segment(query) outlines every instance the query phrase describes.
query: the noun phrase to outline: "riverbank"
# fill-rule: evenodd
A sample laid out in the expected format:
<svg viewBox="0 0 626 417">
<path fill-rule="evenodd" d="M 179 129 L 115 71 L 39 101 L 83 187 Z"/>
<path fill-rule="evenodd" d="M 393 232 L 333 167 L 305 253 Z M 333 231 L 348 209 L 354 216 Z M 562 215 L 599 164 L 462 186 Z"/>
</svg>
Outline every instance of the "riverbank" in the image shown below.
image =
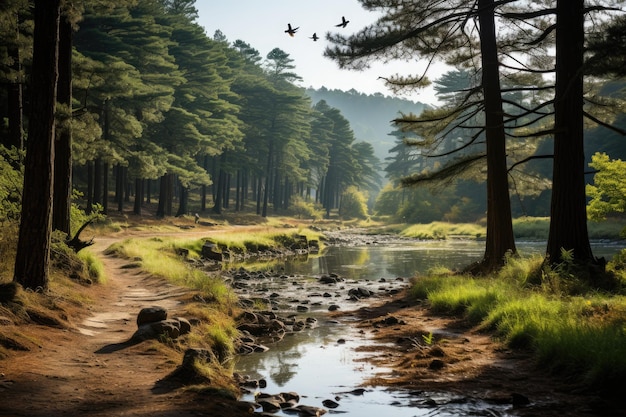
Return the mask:
<svg viewBox="0 0 626 417">
<path fill-rule="evenodd" d="M 482 331 L 458 316 L 433 314 L 426 303 L 417 303 L 404 293 L 391 300 L 349 312 L 338 313 L 341 319 L 355 322 L 357 327 L 374 342 L 358 349 L 365 357 L 364 361 L 382 370 L 364 384 L 406 390 L 416 397 L 424 408 L 456 408 L 459 404 L 483 402 L 487 407 L 504 407 L 513 416 L 617 416 L 626 415 L 626 404 L 622 398 L 606 396 L 604 392 L 586 387 L 582 381 L 560 377 L 539 366 L 530 351 L 509 348 L 495 339 L 491 333 Z"/>
<path fill-rule="evenodd" d="M 183 314 L 182 308 L 189 299 L 184 290 L 128 266 L 130 262 L 104 255 L 102 247 L 134 234 L 125 232 L 122 236 L 99 240 L 98 252 L 110 278 L 107 284 L 84 287 L 78 283 L 75 290 L 83 294 L 84 303 L 69 302 L 59 293 L 52 295 L 65 321 L 59 327 L 34 323 L 18 328 L 31 342 L 24 350 L 0 362 L 0 395 L 15 399 L 0 405 L 0 415 L 44 416 L 50 414 L 70 416 L 87 415 L 179 416 L 196 415 L 247 415 L 251 407 L 217 390 L 199 386 L 164 390 L 158 382 L 180 366 L 181 358 L 161 349 L 158 341 L 146 341 L 102 355 L 96 353 L 104 347 L 125 342 L 135 330 L 134 318 L 140 308 L 149 304 L 166 302 L 171 315 Z M 602 411 L 615 416 L 624 411 L 595 393 L 583 391 L 576 381 L 562 381 L 535 367 L 529 355 L 508 349 L 454 316 L 431 315 L 426 305 L 390 293 L 384 300 L 372 298 L 373 305 L 340 314 L 337 318 L 359 328 L 367 338 L 358 349 L 368 356 L 368 363 L 390 370 L 363 384 L 404 388 L 415 398 L 414 406 L 426 409 L 444 406 L 442 401 L 483 401 L 514 409 L 514 415 L 595 415 Z M 158 234 L 201 236 L 207 231 L 194 226 Z M 91 335 L 78 330 L 86 319 L 94 325 Z M 430 393 L 456 393 L 444 400 Z M 137 234 L 144 238 L 155 235 L 147 230 Z M 374 244 L 373 238 L 363 238 L 363 244 Z"/>
</svg>

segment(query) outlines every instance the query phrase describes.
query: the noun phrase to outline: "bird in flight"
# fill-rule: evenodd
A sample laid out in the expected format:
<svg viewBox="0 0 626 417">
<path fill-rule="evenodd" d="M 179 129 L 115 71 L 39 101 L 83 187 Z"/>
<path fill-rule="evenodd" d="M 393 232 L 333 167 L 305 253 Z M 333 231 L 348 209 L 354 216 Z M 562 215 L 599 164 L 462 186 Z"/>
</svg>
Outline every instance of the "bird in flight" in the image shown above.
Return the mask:
<svg viewBox="0 0 626 417">
<path fill-rule="evenodd" d="M 293 37 L 298 29 L 299 29 L 299 27 L 293 28 L 292 27 L 290 23 L 288 23 L 288 29 L 284 32 L 289 34 L 289 36 Z"/>
<path fill-rule="evenodd" d="M 345 28 L 349 22 L 350 21 L 346 20 L 344 16 L 342 16 L 342 22 L 334 26 L 338 27 L 342 27 Z"/>
<path fill-rule="evenodd" d="M 313 41 L 317 41 L 319 38 L 315 32 L 312 37 L 309 38 L 313 40 Z"/>
</svg>

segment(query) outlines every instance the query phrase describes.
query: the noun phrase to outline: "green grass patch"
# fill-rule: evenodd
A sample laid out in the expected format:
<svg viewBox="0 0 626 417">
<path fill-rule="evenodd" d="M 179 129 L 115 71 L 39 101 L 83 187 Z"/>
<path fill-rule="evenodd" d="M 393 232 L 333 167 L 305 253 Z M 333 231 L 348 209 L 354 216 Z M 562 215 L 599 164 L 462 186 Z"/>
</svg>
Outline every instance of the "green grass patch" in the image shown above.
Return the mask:
<svg viewBox="0 0 626 417">
<path fill-rule="evenodd" d="M 589 290 L 588 286 L 570 284 L 577 277 L 567 276 L 558 276 L 563 270 L 546 271 L 539 256 L 528 259 L 509 258 L 506 266 L 497 275 L 481 278 L 442 274 L 436 275 L 431 272 L 428 276 L 415 278 L 411 290 L 411 296 L 427 300 L 433 311 L 444 314 L 453 314 L 461 316 L 481 329 L 492 331 L 496 337 L 512 348 L 529 349 L 534 352 L 539 363 L 557 373 L 577 378 L 592 386 L 616 384 L 626 378 L 626 297 L 620 293 L 610 294 Z M 564 289 L 575 289 L 574 293 L 566 293 Z M 587 288 L 587 292 L 581 293 L 580 288 Z"/>
<path fill-rule="evenodd" d="M 106 282 L 107 278 L 104 272 L 104 266 L 101 260 L 95 255 L 91 252 L 87 250 L 82 250 L 77 254 L 79 259 L 81 259 L 85 266 L 89 276 L 94 282 L 102 283 Z"/>
<path fill-rule="evenodd" d="M 515 237 L 519 239 L 536 240 L 547 240 L 549 232 L 550 217 L 522 217 L 513 220 L 513 228 Z M 603 239 L 616 240 L 623 239 L 621 232 L 626 225 L 623 219 L 614 218 L 598 222 L 594 221 L 588 221 L 587 225 L 588 229 L 588 234 L 590 239 Z"/>
<path fill-rule="evenodd" d="M 427 224 L 418 224 L 412 225 L 404 229 L 399 233 L 403 236 L 420 239 L 431 240 L 443 240 L 451 237 L 478 238 L 484 237 L 486 233 L 486 228 L 478 224 L 462 223 L 434 222 Z"/>
<path fill-rule="evenodd" d="M 179 246 L 176 239 L 150 238 L 152 239 L 128 239 L 113 245 L 106 250 L 108 254 L 112 253 L 135 262 L 140 262 L 143 270 L 155 276 L 164 278 L 177 285 L 188 287 L 202 292 L 205 298 L 227 307 L 232 306 L 236 301 L 236 297 L 233 291 L 220 279 L 197 269 L 182 261 L 176 250 Z M 189 241 L 182 241 L 186 248 L 190 245 Z"/>
</svg>

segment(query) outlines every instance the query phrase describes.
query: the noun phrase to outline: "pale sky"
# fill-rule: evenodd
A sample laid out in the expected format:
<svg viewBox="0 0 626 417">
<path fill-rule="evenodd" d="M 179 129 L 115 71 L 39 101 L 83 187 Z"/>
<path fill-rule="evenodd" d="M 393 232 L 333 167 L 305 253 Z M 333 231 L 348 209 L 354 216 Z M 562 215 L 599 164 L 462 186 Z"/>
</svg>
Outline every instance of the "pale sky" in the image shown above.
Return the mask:
<svg viewBox="0 0 626 417">
<path fill-rule="evenodd" d="M 415 61 L 409 63 L 403 62 L 386 64 L 374 63 L 370 69 L 365 71 L 340 70 L 335 62 L 322 55 L 328 43 L 325 38 L 327 32 L 340 32 L 349 35 L 374 22 L 378 17 L 375 13 L 364 10 L 357 0 L 222 0 L 197 0 L 195 5 L 199 13 L 198 23 L 205 28 L 208 36 L 212 37 L 217 28 L 222 31 L 230 43 L 240 39 L 257 49 L 263 58 L 274 48 L 279 48 L 288 54 L 294 60 L 295 72 L 303 78 L 301 86 L 306 87 L 348 90 L 352 89 L 369 94 L 379 92 L 385 95 L 393 95 L 377 77 L 388 77 L 397 73 L 404 75 L 418 72 L 424 66 Z M 432 104 L 438 104 L 431 88 L 409 95 L 400 95 L 401 98 Z M 285 31 L 288 23 L 299 29 L 294 37 L 290 37 Z M 341 22 L 343 16 L 350 21 L 346 28 L 336 28 L 335 25 Z M 320 39 L 316 43 L 310 38 L 315 32 Z M 429 72 L 429 78 L 436 79 L 439 74 Z"/>
</svg>

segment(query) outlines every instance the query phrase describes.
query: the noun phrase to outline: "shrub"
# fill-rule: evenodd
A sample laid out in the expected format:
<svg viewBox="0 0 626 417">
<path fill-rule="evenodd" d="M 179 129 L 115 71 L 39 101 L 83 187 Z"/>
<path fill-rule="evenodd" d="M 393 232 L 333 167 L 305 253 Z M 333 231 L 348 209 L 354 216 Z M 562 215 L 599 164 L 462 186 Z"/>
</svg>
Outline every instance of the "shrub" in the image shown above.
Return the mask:
<svg viewBox="0 0 626 417">
<path fill-rule="evenodd" d="M 339 210 L 339 215 L 345 219 L 353 218 L 364 219 L 368 217 L 367 200 L 367 196 L 362 192 L 358 190 L 356 186 L 351 186 L 344 191 L 341 197 L 341 204 Z"/>
</svg>

